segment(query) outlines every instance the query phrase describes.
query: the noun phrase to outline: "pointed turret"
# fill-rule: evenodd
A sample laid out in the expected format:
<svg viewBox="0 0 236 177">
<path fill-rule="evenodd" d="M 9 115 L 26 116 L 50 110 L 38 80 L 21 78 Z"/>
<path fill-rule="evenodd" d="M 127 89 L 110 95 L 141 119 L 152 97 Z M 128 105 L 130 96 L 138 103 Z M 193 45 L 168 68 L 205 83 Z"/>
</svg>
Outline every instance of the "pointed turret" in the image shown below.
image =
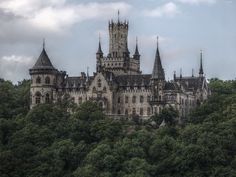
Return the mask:
<svg viewBox="0 0 236 177">
<path fill-rule="evenodd" d="M 158 43 L 158 36 L 157 39 L 157 47 L 155 59 L 153 70 L 152 75 L 152 79 L 166 80 L 165 79 L 164 69 L 162 67 L 161 59 L 160 57 Z"/>
<path fill-rule="evenodd" d="M 99 36 L 99 40 L 98 49 L 96 54 L 100 56 L 104 55 L 103 54 L 101 47 L 101 43 L 100 34 Z"/>
<path fill-rule="evenodd" d="M 32 70 L 37 69 L 50 69 L 54 70 L 55 69 L 52 64 L 46 52 L 45 47 L 45 41 L 43 41 L 43 49 L 40 55 L 32 69 Z"/>
<path fill-rule="evenodd" d="M 140 58 L 140 56 L 138 48 L 138 38 L 136 36 L 136 43 L 135 52 L 133 56 L 135 59 L 139 60 Z"/>
<path fill-rule="evenodd" d="M 99 41 L 98 50 L 96 54 L 97 63 L 97 67 L 95 68 L 97 68 L 97 72 L 101 72 L 102 68 L 102 64 L 101 61 L 102 63 L 101 59 L 103 58 L 103 53 L 101 48 L 101 44 L 100 33 L 99 35 Z"/>
<path fill-rule="evenodd" d="M 202 51 L 201 49 L 200 56 L 200 66 L 199 73 L 199 77 L 203 77 L 204 73 L 203 71 L 202 58 Z"/>
</svg>

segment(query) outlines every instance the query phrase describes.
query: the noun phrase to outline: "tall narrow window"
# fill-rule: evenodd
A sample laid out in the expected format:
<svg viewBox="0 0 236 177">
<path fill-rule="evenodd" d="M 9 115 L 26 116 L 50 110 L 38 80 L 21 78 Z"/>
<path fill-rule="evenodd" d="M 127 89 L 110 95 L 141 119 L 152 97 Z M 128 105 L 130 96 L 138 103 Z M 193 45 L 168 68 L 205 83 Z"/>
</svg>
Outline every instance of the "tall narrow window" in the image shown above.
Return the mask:
<svg viewBox="0 0 236 177">
<path fill-rule="evenodd" d="M 144 99 L 144 98 L 141 94 L 140 99 L 140 103 L 143 103 Z"/>
<path fill-rule="evenodd" d="M 122 114 L 121 113 L 120 109 L 119 111 L 118 109 L 118 115 Z"/>
<path fill-rule="evenodd" d="M 50 95 L 47 93 L 45 97 L 45 103 L 50 103 Z"/>
<path fill-rule="evenodd" d="M 47 76 L 45 79 L 45 84 L 50 84 L 50 78 Z"/>
<path fill-rule="evenodd" d="M 118 101 L 116 102 L 120 103 L 121 101 L 120 102 L 120 97 L 118 97 Z"/>
<path fill-rule="evenodd" d="M 129 97 L 127 96 L 125 96 L 125 103 L 128 103 Z"/>
<path fill-rule="evenodd" d="M 132 103 L 136 103 L 136 96 L 133 96 L 132 99 Z"/>
<path fill-rule="evenodd" d="M 39 84 L 41 83 L 41 78 L 38 76 L 36 79 L 36 83 Z"/>
<path fill-rule="evenodd" d="M 97 84 L 99 88 L 100 88 L 102 84 L 101 85 L 101 81 L 102 80 L 98 79 Z"/>
<path fill-rule="evenodd" d="M 35 102 L 36 104 L 40 104 L 41 102 L 41 93 L 39 92 L 38 91 L 35 95 Z"/>
<path fill-rule="evenodd" d="M 140 115 L 143 115 L 143 108 L 140 108 Z"/>
<path fill-rule="evenodd" d="M 125 115 L 128 115 L 128 111 L 129 110 L 125 109 Z"/>
<path fill-rule="evenodd" d="M 132 113 L 134 116 L 136 114 L 136 110 L 137 109 L 133 108 Z"/>
</svg>

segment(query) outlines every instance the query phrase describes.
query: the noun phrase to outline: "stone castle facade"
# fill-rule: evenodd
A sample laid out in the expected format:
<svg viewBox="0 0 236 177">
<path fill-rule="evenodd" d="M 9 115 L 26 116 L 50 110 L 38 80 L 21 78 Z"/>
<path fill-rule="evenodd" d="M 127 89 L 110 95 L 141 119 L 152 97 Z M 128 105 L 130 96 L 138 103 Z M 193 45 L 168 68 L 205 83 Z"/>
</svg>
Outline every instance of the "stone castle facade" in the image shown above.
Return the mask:
<svg viewBox="0 0 236 177">
<path fill-rule="evenodd" d="M 128 47 L 128 34 L 129 24 L 125 21 L 123 22 L 119 20 L 115 22 L 109 21 L 109 52 L 107 56 L 104 55 L 101 48 L 101 44 L 99 39 L 98 50 L 96 54 L 96 71 L 92 77 L 82 72 L 80 77 L 69 77 L 65 71 L 60 71 L 53 66 L 48 56 L 44 47 L 36 63 L 29 71 L 31 78 L 31 108 L 36 105 L 42 103 L 48 103 L 60 101 L 66 94 L 70 96 L 75 103 L 80 104 L 86 101 L 91 100 L 97 102 L 103 109 L 106 114 L 110 116 L 129 118 L 133 116 L 138 116 L 143 119 L 147 119 L 156 113 L 158 113 L 165 107 L 172 106 L 179 111 L 179 116 L 180 120 L 188 115 L 190 111 L 205 100 L 208 96 L 209 92 L 202 65 L 202 52 L 200 56 L 200 67 L 198 76 L 183 77 L 181 73 L 178 78 L 175 73 L 172 81 L 165 81 L 165 75 L 160 56 L 157 41 L 156 55 L 154 61 L 153 70 L 151 74 L 142 74 L 140 67 L 140 56 L 137 41 L 136 44 L 135 53 L 131 56 Z"/>
</svg>

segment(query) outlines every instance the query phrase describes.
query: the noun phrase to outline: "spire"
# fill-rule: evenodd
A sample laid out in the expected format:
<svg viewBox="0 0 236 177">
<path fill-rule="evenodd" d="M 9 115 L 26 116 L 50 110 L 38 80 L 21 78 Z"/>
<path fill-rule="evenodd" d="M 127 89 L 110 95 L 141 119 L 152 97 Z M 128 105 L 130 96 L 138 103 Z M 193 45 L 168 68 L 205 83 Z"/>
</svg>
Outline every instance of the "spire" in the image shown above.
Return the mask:
<svg viewBox="0 0 236 177">
<path fill-rule="evenodd" d="M 200 63 L 199 76 L 203 76 L 204 72 L 203 71 L 202 58 L 202 49 L 200 52 Z"/>
<path fill-rule="evenodd" d="M 161 59 L 160 57 L 158 43 L 158 36 L 157 38 L 157 46 L 155 59 L 152 75 L 152 79 L 158 79 L 165 80 L 164 68 L 163 70 L 162 66 Z"/>
<path fill-rule="evenodd" d="M 118 8 L 118 24 L 120 21 L 120 12 Z"/>
<path fill-rule="evenodd" d="M 103 53 L 101 47 L 101 38 L 99 33 L 99 41 L 98 50 L 96 54 L 101 54 L 102 56 Z"/>
<path fill-rule="evenodd" d="M 140 56 L 138 49 L 138 38 L 136 36 L 136 46 L 134 56 L 137 56 L 135 57 Z"/>
</svg>

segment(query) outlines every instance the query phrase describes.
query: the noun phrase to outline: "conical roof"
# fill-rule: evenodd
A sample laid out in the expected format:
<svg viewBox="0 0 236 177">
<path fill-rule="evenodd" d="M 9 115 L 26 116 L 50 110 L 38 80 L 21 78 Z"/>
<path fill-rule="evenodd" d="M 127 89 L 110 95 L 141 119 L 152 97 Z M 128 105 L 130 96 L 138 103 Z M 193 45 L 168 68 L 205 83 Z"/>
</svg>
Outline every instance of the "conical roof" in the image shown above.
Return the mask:
<svg viewBox="0 0 236 177">
<path fill-rule="evenodd" d="M 55 69 L 52 64 L 45 50 L 45 49 L 44 47 L 37 61 L 33 67 L 32 69 Z"/>
<path fill-rule="evenodd" d="M 157 47 L 155 59 L 154 66 L 153 65 L 152 79 L 163 79 L 163 80 L 165 79 L 164 70 L 162 67 L 161 59 L 160 57 L 158 45 L 158 41 L 157 43 Z"/>
</svg>

